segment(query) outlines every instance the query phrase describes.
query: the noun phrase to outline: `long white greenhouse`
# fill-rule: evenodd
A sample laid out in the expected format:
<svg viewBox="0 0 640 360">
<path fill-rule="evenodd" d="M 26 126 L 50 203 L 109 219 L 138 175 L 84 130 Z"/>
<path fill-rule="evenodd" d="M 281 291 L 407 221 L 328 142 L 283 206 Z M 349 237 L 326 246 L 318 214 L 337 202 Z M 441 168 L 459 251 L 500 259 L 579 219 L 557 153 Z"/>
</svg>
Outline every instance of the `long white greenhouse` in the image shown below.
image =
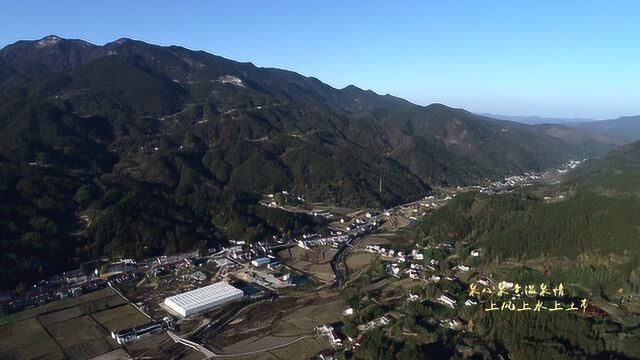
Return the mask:
<svg viewBox="0 0 640 360">
<path fill-rule="evenodd" d="M 169 297 L 164 300 L 164 304 L 170 309 L 176 313 L 185 317 L 208 310 L 212 308 L 243 297 L 242 291 L 225 282 L 219 282 L 214 284 L 173 296 Z"/>
</svg>

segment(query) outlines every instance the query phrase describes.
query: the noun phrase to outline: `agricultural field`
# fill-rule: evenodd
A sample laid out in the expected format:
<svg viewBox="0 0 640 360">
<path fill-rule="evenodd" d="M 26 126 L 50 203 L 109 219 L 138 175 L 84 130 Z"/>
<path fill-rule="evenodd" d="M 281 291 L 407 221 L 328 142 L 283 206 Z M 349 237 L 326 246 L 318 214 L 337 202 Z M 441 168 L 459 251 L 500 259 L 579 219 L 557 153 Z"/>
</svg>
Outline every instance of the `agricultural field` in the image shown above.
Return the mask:
<svg viewBox="0 0 640 360">
<path fill-rule="evenodd" d="M 329 282 L 333 281 L 334 277 L 333 271 L 331 269 L 330 262 L 336 254 L 336 250 L 329 247 L 322 247 L 310 249 L 305 249 L 298 247 L 294 247 L 289 249 L 280 251 L 278 255 L 282 262 L 294 268 L 311 274 L 320 280 L 325 282 Z"/>
<path fill-rule="evenodd" d="M 349 279 L 356 279 L 364 273 L 369 267 L 372 261 L 375 259 L 376 255 L 366 252 L 350 252 L 346 258 L 346 267 L 349 275 Z"/>
<path fill-rule="evenodd" d="M 65 299 L 15 314 L 6 318 L 0 328 L 0 359 L 33 359 L 37 358 L 56 359 L 88 359 L 117 350 L 120 346 L 111 338 L 110 331 L 120 330 L 142 324 L 148 321 L 144 316 L 109 289 L 105 289 L 75 298 Z"/>
<path fill-rule="evenodd" d="M 204 355 L 193 349 L 176 343 L 165 333 L 161 333 L 149 337 L 125 347 L 130 356 L 134 358 L 159 359 L 172 359 L 195 360 L 203 359 Z"/>
<path fill-rule="evenodd" d="M 331 323 L 341 320 L 343 311 L 346 305 L 342 297 L 331 291 L 314 293 L 314 296 L 296 297 L 281 297 L 274 302 L 266 301 L 253 304 L 240 311 L 217 335 L 207 341 L 207 346 L 214 351 L 230 355 L 236 354 L 245 356 L 249 352 L 256 352 L 253 358 L 275 359 L 286 359 L 288 354 L 297 354 L 292 358 L 309 357 L 329 346 L 323 338 L 317 338 L 314 332 L 314 327 L 322 324 Z"/>
<path fill-rule="evenodd" d="M 386 232 L 384 233 L 376 233 L 365 236 L 357 242 L 359 248 L 364 248 L 369 245 L 383 245 L 395 248 L 405 246 L 410 246 L 413 242 L 412 240 L 413 234 L 407 231 L 398 231 L 391 233 Z"/>
<path fill-rule="evenodd" d="M 315 335 L 307 335 L 309 336 L 293 337 L 267 336 L 260 338 L 256 337 L 252 337 L 224 349 L 225 354 L 238 354 L 238 356 L 232 356 L 231 359 L 294 359 L 309 358 L 321 351 L 330 347 L 328 340 L 323 337 Z"/>
<path fill-rule="evenodd" d="M 288 346 L 272 350 L 268 352 L 278 359 L 290 359 L 313 356 L 321 351 L 330 347 L 330 345 L 326 337 L 314 337 L 310 338 L 305 338 Z"/>
</svg>

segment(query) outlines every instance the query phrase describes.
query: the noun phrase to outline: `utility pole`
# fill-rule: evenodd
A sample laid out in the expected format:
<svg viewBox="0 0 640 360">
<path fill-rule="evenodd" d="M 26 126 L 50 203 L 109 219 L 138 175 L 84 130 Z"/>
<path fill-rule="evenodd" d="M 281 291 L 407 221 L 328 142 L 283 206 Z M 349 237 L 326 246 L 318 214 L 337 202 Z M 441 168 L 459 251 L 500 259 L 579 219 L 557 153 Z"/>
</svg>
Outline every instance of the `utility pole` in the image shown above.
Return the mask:
<svg viewBox="0 0 640 360">
<path fill-rule="evenodd" d="M 382 179 L 380 176 L 379 183 L 379 192 L 381 195 L 382 191 Z"/>
</svg>

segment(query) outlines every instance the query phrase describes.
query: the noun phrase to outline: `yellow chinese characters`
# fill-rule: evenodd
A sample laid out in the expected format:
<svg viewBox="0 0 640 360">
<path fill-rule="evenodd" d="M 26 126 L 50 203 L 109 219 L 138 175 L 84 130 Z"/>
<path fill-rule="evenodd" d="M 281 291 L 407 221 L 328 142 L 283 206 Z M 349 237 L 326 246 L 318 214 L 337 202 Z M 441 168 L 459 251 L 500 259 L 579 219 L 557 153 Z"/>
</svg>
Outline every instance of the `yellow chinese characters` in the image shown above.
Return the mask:
<svg viewBox="0 0 640 360">
<path fill-rule="evenodd" d="M 469 287 L 469 297 L 475 297 L 485 304 L 484 311 L 490 312 L 495 311 L 509 311 L 524 312 L 528 311 L 539 312 L 546 311 L 550 312 L 567 311 L 580 311 L 585 315 L 588 308 L 588 301 L 585 297 L 579 301 L 570 299 L 565 299 L 566 295 L 566 289 L 563 283 L 559 283 L 555 286 L 551 286 L 546 283 L 521 285 L 521 284 L 502 281 L 495 286 L 484 283 L 480 285 L 472 282 Z"/>
</svg>

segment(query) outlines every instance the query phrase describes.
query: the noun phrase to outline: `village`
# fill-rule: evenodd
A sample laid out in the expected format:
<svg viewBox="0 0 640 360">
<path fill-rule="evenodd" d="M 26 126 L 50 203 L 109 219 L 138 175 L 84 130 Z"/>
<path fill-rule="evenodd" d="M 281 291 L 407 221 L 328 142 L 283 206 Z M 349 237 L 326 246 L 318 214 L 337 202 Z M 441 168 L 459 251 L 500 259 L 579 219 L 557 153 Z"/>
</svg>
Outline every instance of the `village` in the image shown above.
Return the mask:
<svg viewBox="0 0 640 360">
<path fill-rule="evenodd" d="M 364 334 L 373 329 L 386 327 L 403 319 L 403 303 L 430 302 L 452 310 L 432 319 L 431 325 L 462 332 L 468 324 L 454 312 L 459 308 L 485 306 L 485 300 L 468 294 L 472 283 L 487 287 L 499 285 L 507 289 L 514 287 L 511 279 L 488 274 L 476 267 L 485 251 L 470 244 L 439 243 L 421 246 L 414 241 L 389 242 L 386 238 L 410 226 L 463 191 L 498 192 L 528 185 L 543 178 L 543 174 L 532 173 L 511 177 L 486 187 L 477 186 L 440 189 L 418 201 L 388 209 L 339 212 L 311 207 L 300 197 L 284 192 L 265 196 L 264 206 L 279 207 L 287 211 L 301 211 L 330 220 L 326 235 L 310 233 L 291 239 L 275 238 L 253 243 L 230 240 L 227 246 L 203 254 L 196 251 L 141 259 L 101 259 L 86 263 L 79 268 L 42 281 L 18 296 L 6 293 L 0 303 L 4 316 L 29 309 L 48 306 L 62 300 L 109 292 L 143 316 L 138 320 L 107 328 L 113 341 L 126 349 L 165 333 L 171 343 L 188 348 L 208 358 L 218 355 L 243 355 L 229 340 L 246 341 L 238 332 L 250 324 L 264 322 L 264 330 L 286 325 L 286 341 L 256 333 L 257 339 L 270 339 L 253 347 L 255 354 L 292 346 L 289 341 L 306 343 L 319 358 L 329 359 L 339 351 L 354 352 L 362 343 Z M 365 322 L 354 324 L 352 331 L 345 327 L 361 309 L 347 304 L 342 293 L 349 293 L 351 288 L 370 291 L 366 301 L 380 308 L 395 308 Z M 319 317 L 309 315 L 308 327 L 299 329 L 292 321 L 283 322 L 274 318 L 274 323 L 261 319 L 273 311 L 286 319 L 305 309 L 321 308 L 327 304 L 318 303 L 318 298 L 330 299 L 331 309 Z M 380 264 L 381 273 L 366 281 L 370 285 L 357 285 L 370 276 L 365 271 L 374 263 Z M 591 305 L 590 313 L 605 317 L 602 309 Z M 356 258 L 366 259 L 358 266 L 351 263 Z M 297 305 L 288 308 L 285 304 L 292 301 Z"/>
</svg>

